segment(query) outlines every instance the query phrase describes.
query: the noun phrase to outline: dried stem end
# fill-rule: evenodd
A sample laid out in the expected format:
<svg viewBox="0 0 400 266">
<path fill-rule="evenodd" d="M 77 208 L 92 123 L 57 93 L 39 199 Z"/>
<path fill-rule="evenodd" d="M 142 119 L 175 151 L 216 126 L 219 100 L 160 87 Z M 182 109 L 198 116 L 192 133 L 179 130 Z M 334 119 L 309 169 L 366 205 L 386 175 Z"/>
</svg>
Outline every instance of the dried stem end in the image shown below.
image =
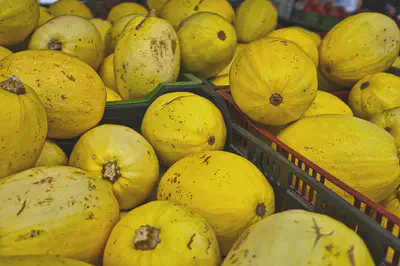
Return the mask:
<svg viewBox="0 0 400 266">
<path fill-rule="evenodd" d="M 255 211 L 257 216 L 262 217 L 264 217 L 266 213 L 266 207 L 264 203 L 260 203 L 259 204 L 258 203 L 256 207 L 256 211 Z"/>
<path fill-rule="evenodd" d="M 26 91 L 25 87 L 22 82 L 17 76 L 13 75 L 11 77 L 4 81 L 0 82 L 0 89 L 3 89 L 7 91 L 18 95 L 26 93 Z"/>
<path fill-rule="evenodd" d="M 48 48 L 49 50 L 53 50 L 62 51 L 62 43 L 59 41 L 52 39 L 48 44 Z"/>
<path fill-rule="evenodd" d="M 117 179 L 121 176 L 120 169 L 120 168 L 115 160 L 114 162 L 109 162 L 103 165 L 102 174 L 103 179 L 107 179 L 113 183 L 115 183 Z"/>
<path fill-rule="evenodd" d="M 270 99 L 270 103 L 275 106 L 279 106 L 283 101 L 283 97 L 279 94 L 275 93 L 271 95 Z"/>
<path fill-rule="evenodd" d="M 142 226 L 135 231 L 136 235 L 134 241 L 134 248 L 137 250 L 154 250 L 161 241 L 160 238 L 160 229 L 158 229 L 149 225 L 144 225 L 146 226 Z"/>
</svg>

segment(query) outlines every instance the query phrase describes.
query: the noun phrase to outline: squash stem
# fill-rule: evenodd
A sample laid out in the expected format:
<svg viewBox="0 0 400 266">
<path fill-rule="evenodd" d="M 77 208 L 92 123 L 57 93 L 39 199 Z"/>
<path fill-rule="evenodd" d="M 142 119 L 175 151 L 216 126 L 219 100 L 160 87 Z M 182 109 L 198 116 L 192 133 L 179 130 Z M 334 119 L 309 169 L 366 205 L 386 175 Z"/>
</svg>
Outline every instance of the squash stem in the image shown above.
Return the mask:
<svg viewBox="0 0 400 266">
<path fill-rule="evenodd" d="M 160 238 L 160 229 L 153 227 L 149 225 L 144 225 L 146 226 L 142 226 L 136 230 L 136 235 L 134 241 L 134 248 L 137 250 L 154 250 L 161 241 Z"/>
<path fill-rule="evenodd" d="M 0 89 L 3 89 L 9 92 L 19 95 L 26 93 L 26 90 L 22 82 L 17 76 L 13 75 L 11 77 L 4 81 L 0 82 Z"/>
<path fill-rule="evenodd" d="M 264 217 L 266 213 L 266 207 L 264 203 L 259 203 L 258 205 L 257 203 L 256 210 L 256 215 L 260 217 Z"/>
<path fill-rule="evenodd" d="M 121 176 L 120 169 L 116 161 L 112 162 L 111 161 L 103 165 L 102 174 L 103 179 L 107 179 L 113 183 L 115 183 L 117 179 Z"/>
<path fill-rule="evenodd" d="M 48 44 L 48 49 L 53 50 L 62 51 L 62 43 L 59 41 L 52 39 Z"/>
</svg>

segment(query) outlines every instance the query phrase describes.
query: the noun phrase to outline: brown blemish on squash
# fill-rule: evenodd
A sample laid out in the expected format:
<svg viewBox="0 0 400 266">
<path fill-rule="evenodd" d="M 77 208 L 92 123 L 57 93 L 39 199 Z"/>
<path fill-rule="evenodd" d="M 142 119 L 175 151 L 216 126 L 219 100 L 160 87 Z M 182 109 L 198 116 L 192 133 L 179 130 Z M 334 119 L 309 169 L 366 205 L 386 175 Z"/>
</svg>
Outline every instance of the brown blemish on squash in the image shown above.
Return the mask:
<svg viewBox="0 0 400 266">
<path fill-rule="evenodd" d="M 349 260 L 351 265 L 354 266 L 355 266 L 354 250 L 354 246 L 351 246 L 347 253 L 348 253 Z"/>
<path fill-rule="evenodd" d="M 243 233 L 242 234 L 238 239 L 232 248 L 232 251 L 235 251 L 239 249 L 243 242 L 247 239 L 250 234 L 250 233 L 251 232 L 247 231 Z"/>
<path fill-rule="evenodd" d="M 25 234 L 21 235 L 19 235 L 16 241 L 17 241 L 17 242 L 26 240 L 30 238 L 34 238 L 40 235 L 44 232 L 46 231 L 43 230 L 31 230 L 31 231 Z"/>
<path fill-rule="evenodd" d="M 275 106 L 279 106 L 283 101 L 283 97 L 279 94 L 277 93 L 275 93 L 271 95 L 270 98 L 270 103 Z"/>
<path fill-rule="evenodd" d="M 142 226 L 135 231 L 134 248 L 137 250 L 154 250 L 161 241 L 159 236 L 160 234 L 160 229 L 153 227 L 149 225 L 144 225 L 146 226 Z"/>
<path fill-rule="evenodd" d="M 198 11 L 199 10 L 199 6 L 203 1 L 204 0 L 200 0 L 196 6 L 194 7 L 194 11 Z"/>
<path fill-rule="evenodd" d="M 17 216 L 21 214 L 25 208 L 26 206 L 26 201 L 25 199 L 22 205 L 20 210 L 18 211 Z"/>
<path fill-rule="evenodd" d="M 258 203 L 256 207 L 256 210 L 255 211 L 257 216 L 262 217 L 264 217 L 266 213 L 266 207 L 264 203 L 262 202 L 263 203 Z"/>
<path fill-rule="evenodd" d="M 60 41 L 53 39 L 51 39 L 48 44 L 47 46 L 49 50 L 63 51 L 62 50 L 62 43 Z"/>
<path fill-rule="evenodd" d="M 318 226 L 317 222 L 316 222 L 315 218 L 312 218 L 314 225 L 312 228 L 315 230 L 317 236 L 314 243 L 314 247 L 315 247 L 320 239 L 325 236 L 329 236 L 333 234 L 334 232 L 335 231 L 329 232 L 331 233 L 325 234 L 321 233 L 321 230 L 322 228 Z"/>
<path fill-rule="evenodd" d="M 223 32 L 222 30 L 218 32 L 218 38 L 223 41 L 226 39 L 226 35 L 224 31 Z"/>
<path fill-rule="evenodd" d="M 203 161 L 202 163 L 201 161 L 201 164 L 205 164 L 208 165 L 209 163 L 209 159 L 210 161 L 211 156 L 207 156 Z"/>
<path fill-rule="evenodd" d="M 94 220 L 95 218 L 94 214 L 91 212 L 89 212 L 88 217 L 87 216 L 86 220 Z"/>
<path fill-rule="evenodd" d="M 369 87 L 370 83 L 371 82 L 366 81 L 368 82 L 365 82 L 360 85 L 360 89 L 363 90 Z"/>
<path fill-rule="evenodd" d="M 193 234 L 190 238 L 187 244 L 187 247 L 190 251 L 192 249 L 191 246 L 191 245 L 193 242 L 193 240 L 196 235 L 197 234 Z"/>
<path fill-rule="evenodd" d="M 174 55 L 176 52 L 176 44 L 177 44 L 175 40 L 173 39 L 171 39 L 171 48 Z"/>
<path fill-rule="evenodd" d="M 215 142 L 215 136 L 210 136 L 208 139 L 208 143 L 210 146 L 214 144 Z"/>
<path fill-rule="evenodd" d="M 52 177 L 47 177 L 39 181 L 33 183 L 34 185 L 45 184 L 45 183 L 52 184 L 54 182 L 54 178 Z"/>
<path fill-rule="evenodd" d="M 111 161 L 103 165 L 102 174 L 103 179 L 108 179 L 110 182 L 115 183 L 116 180 L 121 176 L 120 172 L 120 168 L 117 163 L 116 161 L 112 162 Z"/>
<path fill-rule="evenodd" d="M 283 40 L 280 42 L 286 46 L 288 46 L 288 45 L 287 41 Z"/>
<path fill-rule="evenodd" d="M 326 73 L 329 73 L 327 74 L 331 73 L 331 68 L 330 67 L 326 67 L 325 69 Z"/>
<path fill-rule="evenodd" d="M 11 77 L 4 81 L 0 82 L 0 89 L 3 89 L 9 92 L 19 95 L 26 93 L 26 90 L 22 82 L 17 76 L 13 75 Z"/>
<path fill-rule="evenodd" d="M 389 127 L 385 127 L 384 129 L 388 132 L 390 133 L 391 132 L 391 128 Z"/>
</svg>

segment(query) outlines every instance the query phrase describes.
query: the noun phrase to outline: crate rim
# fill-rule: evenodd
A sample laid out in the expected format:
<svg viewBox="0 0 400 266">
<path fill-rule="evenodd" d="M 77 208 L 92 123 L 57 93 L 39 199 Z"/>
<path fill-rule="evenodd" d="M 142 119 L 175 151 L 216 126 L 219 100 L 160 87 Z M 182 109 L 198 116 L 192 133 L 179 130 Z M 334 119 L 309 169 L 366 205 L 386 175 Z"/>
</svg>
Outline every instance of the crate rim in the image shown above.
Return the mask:
<svg viewBox="0 0 400 266">
<path fill-rule="evenodd" d="M 364 203 L 382 216 L 387 218 L 400 227 L 400 219 L 395 215 L 373 201 L 356 190 L 352 188 L 323 169 L 308 159 L 279 140 L 274 136 L 266 130 L 258 127 L 247 115 L 243 113 L 240 109 L 234 102 L 233 98 L 230 93 L 230 89 L 221 89 L 216 91 L 226 100 L 233 105 L 238 112 L 245 118 L 246 122 L 267 137 L 277 145 L 296 157 L 304 163 L 307 164 L 315 170 L 319 174 L 325 177 L 326 179 L 357 199 L 358 200 Z M 305 172 L 305 171 L 297 167 L 301 171 Z M 289 161 L 289 159 L 288 162 L 293 163 Z"/>
</svg>

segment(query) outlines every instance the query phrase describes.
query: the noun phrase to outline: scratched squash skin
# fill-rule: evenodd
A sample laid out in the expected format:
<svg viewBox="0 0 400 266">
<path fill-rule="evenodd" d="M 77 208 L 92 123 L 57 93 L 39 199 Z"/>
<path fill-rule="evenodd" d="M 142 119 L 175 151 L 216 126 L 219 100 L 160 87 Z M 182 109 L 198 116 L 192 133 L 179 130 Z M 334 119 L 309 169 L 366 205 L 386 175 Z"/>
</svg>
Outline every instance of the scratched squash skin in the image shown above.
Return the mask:
<svg viewBox="0 0 400 266">
<path fill-rule="evenodd" d="M 104 266 L 136 266 L 140 265 L 157 266 L 215 266 L 220 265 L 221 258 L 216 236 L 208 222 L 198 214 L 185 207 L 173 203 L 168 201 L 154 201 L 134 209 L 124 216 L 118 223 L 113 230 L 107 243 L 104 255 Z"/>
<path fill-rule="evenodd" d="M 106 93 L 103 82 L 96 72 L 87 64 L 73 57 L 59 51 L 39 50 L 29 50 L 16 53 L 9 56 L 0 61 L 0 75 L 16 75 L 25 83 L 35 90 L 46 109 L 48 118 L 49 126 L 48 138 L 55 138 L 66 139 L 78 136 L 89 129 L 97 125 L 103 116 L 106 100 Z"/>
<path fill-rule="evenodd" d="M 375 266 L 374 262 L 364 242 L 356 233 L 340 222 L 328 216 L 301 210 L 290 210 L 269 216 L 251 227 L 242 234 L 237 241 L 222 264 L 222 266 L 232 266 L 236 265 L 247 266 L 354 266 L 360 265 L 365 266 Z M 287 248 L 289 242 L 292 248 Z"/>
<path fill-rule="evenodd" d="M 0 256 L 11 255 L 56 255 L 79 260 L 96 265 L 101 261 L 101 257 L 108 237 L 113 227 L 119 219 L 119 207 L 110 185 L 97 177 L 77 168 L 62 166 L 55 166 L 51 167 L 42 167 L 34 168 L 12 175 L 0 180 Z"/>
<path fill-rule="evenodd" d="M 66 258 L 49 255 L 27 255 L 25 256 L 0 256 L 0 265 L 19 266 L 92 266 L 89 264 L 84 262 Z"/>
<path fill-rule="evenodd" d="M 180 68 L 180 47 L 178 37 L 174 29 L 170 23 L 163 19 L 155 17 L 154 11 L 150 11 L 146 16 L 138 16 L 134 18 L 127 24 L 117 42 L 114 54 L 114 64 L 116 84 L 120 94 L 125 100 L 142 98 L 152 92 L 159 83 L 170 82 L 176 81 L 178 77 Z"/>
</svg>

